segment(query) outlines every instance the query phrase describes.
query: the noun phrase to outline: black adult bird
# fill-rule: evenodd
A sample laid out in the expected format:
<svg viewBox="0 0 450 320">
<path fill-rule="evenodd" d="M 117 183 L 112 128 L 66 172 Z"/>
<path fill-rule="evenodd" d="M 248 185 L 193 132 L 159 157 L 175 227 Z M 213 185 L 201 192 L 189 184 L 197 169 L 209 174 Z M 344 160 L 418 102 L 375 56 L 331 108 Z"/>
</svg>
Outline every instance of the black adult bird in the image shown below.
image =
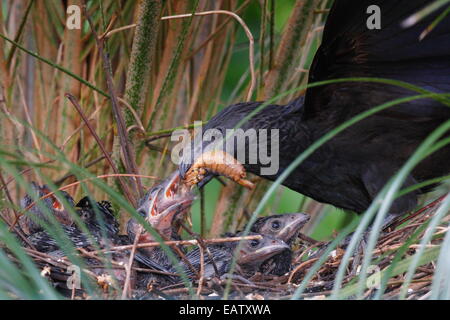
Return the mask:
<svg viewBox="0 0 450 320">
<path fill-rule="evenodd" d="M 315 56 L 309 74 L 309 83 L 327 80 L 352 77 L 377 77 L 404 81 L 435 93 L 450 93 L 450 14 L 443 18 L 425 38 L 420 40 L 420 35 L 437 17 L 443 9 L 436 11 L 409 28 L 401 26 L 403 21 L 433 1 L 418 0 L 361 0 L 357 1 L 336 0 L 331 9 L 324 29 L 322 43 Z M 297 167 L 282 184 L 318 201 L 359 213 L 364 212 L 389 179 L 401 168 L 424 139 L 435 129 L 450 118 L 450 108 L 435 100 L 428 98 L 405 102 L 375 114 L 351 126 L 320 147 Z M 279 129 L 279 169 L 275 174 L 265 175 L 259 171 L 263 166 L 260 158 L 257 164 L 243 163 L 246 170 L 274 181 L 294 160 L 314 142 L 341 124 L 361 113 L 395 99 L 417 95 L 419 93 L 390 84 L 367 82 L 344 82 L 329 84 L 307 89 L 306 94 L 285 105 L 269 105 L 243 124 L 241 129 Z M 446 145 L 420 162 L 408 176 L 402 187 L 409 186 L 450 173 L 450 146 Z M 209 129 L 218 129 L 224 136 L 226 129 L 236 128 L 237 124 L 263 103 L 249 102 L 231 105 L 214 116 L 203 128 L 203 134 Z M 433 189 L 429 185 L 397 198 L 390 209 L 391 214 L 400 214 L 410 211 L 416 206 L 418 196 Z M 381 10 L 381 29 L 369 29 L 367 8 L 376 4 Z M 180 173 L 184 175 L 195 159 L 185 156 L 180 166 Z M 204 139 L 194 150 L 208 146 L 212 143 Z M 249 139 L 240 145 L 249 151 Z M 235 158 L 240 151 L 239 144 L 232 154 Z M 207 182 L 215 172 L 210 172 L 203 182 Z"/>
</svg>

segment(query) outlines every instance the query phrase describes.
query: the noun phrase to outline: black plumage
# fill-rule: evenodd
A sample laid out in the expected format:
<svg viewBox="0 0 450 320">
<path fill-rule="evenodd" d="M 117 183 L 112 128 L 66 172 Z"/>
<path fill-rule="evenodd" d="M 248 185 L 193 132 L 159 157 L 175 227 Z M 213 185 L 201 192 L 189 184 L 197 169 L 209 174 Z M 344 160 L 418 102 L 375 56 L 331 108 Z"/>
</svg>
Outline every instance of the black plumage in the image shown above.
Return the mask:
<svg viewBox="0 0 450 320">
<path fill-rule="evenodd" d="M 171 273 L 171 262 L 164 250 L 159 247 L 150 247 L 148 248 L 141 248 L 136 250 L 135 255 L 135 260 L 144 267 L 165 273 Z M 144 290 L 148 287 L 149 283 L 168 284 L 172 283 L 173 279 L 169 276 L 163 274 L 147 272 L 138 272 L 137 277 L 137 287 Z M 130 219 L 127 224 L 127 231 L 129 243 L 134 243 L 136 232 L 139 231 L 140 225 L 135 219 Z M 144 230 L 141 230 L 141 234 L 139 236 L 138 243 L 152 242 L 156 240 L 151 234 Z M 156 232 L 160 231 L 157 226 L 149 225 L 154 228 Z M 177 240 L 173 236 L 170 240 Z"/>
<path fill-rule="evenodd" d="M 234 256 L 237 256 L 236 261 L 237 267 L 236 271 L 242 275 L 250 278 L 259 268 L 263 262 L 278 254 L 284 250 L 289 249 L 289 246 L 281 240 L 263 234 L 261 240 L 243 240 L 239 252 L 237 252 L 238 242 L 232 242 L 220 244 L 209 245 L 205 246 L 210 253 L 204 252 L 204 263 L 203 278 L 211 278 L 215 276 L 222 276 L 230 271 L 231 263 Z M 199 272 L 201 268 L 201 253 L 199 248 L 195 248 L 186 255 L 191 265 Z M 184 261 L 180 261 L 180 266 L 189 278 L 195 278 L 196 274 L 191 269 Z M 259 235 L 255 233 L 249 233 L 249 235 Z M 240 232 L 237 236 L 243 235 Z M 176 272 L 175 267 L 172 271 Z"/>
<path fill-rule="evenodd" d="M 315 56 L 309 74 L 309 83 L 334 79 L 354 77 L 377 77 L 403 81 L 436 93 L 450 93 L 450 16 L 446 15 L 424 39 L 419 39 L 422 32 L 448 5 L 433 13 L 409 28 L 402 27 L 402 22 L 432 1 L 412 0 L 362 0 L 356 1 L 336 0 L 330 12 L 324 29 L 322 43 Z M 425 138 L 439 126 L 450 119 L 450 107 L 429 97 L 405 102 L 374 114 L 358 122 L 332 138 L 309 156 L 283 181 L 284 185 L 316 200 L 359 213 L 364 212 L 387 182 L 405 163 Z M 244 163 L 244 167 L 251 172 L 274 181 L 300 154 L 328 132 L 361 113 L 393 100 L 417 95 L 417 92 L 390 84 L 364 81 L 354 82 L 347 81 L 308 88 L 304 97 L 300 97 L 285 105 L 269 105 L 243 124 L 241 129 L 279 129 L 279 170 L 273 175 L 262 175 L 260 169 L 265 166 L 260 162 L 253 164 Z M 403 188 L 450 173 L 450 145 L 447 144 L 424 159 L 413 169 L 404 182 Z M 238 123 L 260 106 L 262 102 L 248 102 L 229 106 L 214 116 L 203 128 L 203 132 L 209 129 L 217 129 L 225 133 L 225 129 L 235 128 Z M 398 215 L 412 210 L 417 204 L 418 196 L 431 190 L 434 186 L 428 185 L 395 199 L 389 213 Z M 366 23 L 369 16 L 366 11 L 370 5 L 378 5 L 381 9 L 381 29 L 369 29 Z M 179 171 L 184 175 L 195 159 L 184 158 Z M 236 147 L 233 156 L 243 151 Z M 203 148 L 212 142 L 203 141 Z M 248 140 L 244 147 L 250 151 Z M 269 151 L 277 151 L 269 145 Z"/>
<path fill-rule="evenodd" d="M 39 231 L 28 236 L 27 238 L 39 252 L 47 253 L 59 250 L 61 248 L 57 240 L 50 234 L 46 231 Z M 61 226 L 64 233 L 74 247 L 79 248 L 86 248 L 92 246 L 92 241 L 81 231 L 75 226 Z M 94 234 L 94 239 L 98 241 Z M 64 236 L 60 236 L 64 238 Z"/>
<path fill-rule="evenodd" d="M 97 202 L 88 197 L 84 197 L 75 205 L 71 196 L 65 192 L 61 192 L 77 216 L 82 220 L 90 235 L 85 233 L 75 222 L 69 211 L 55 195 L 42 200 L 42 204 L 47 208 L 48 214 L 53 214 L 64 234 L 58 234 L 63 239 L 68 239 L 72 246 L 76 248 L 94 249 L 98 247 L 105 248 L 113 246 L 130 244 L 129 239 L 119 235 L 119 226 L 110 203 L 106 201 Z M 50 220 L 42 207 L 36 204 L 30 210 L 27 217 L 22 219 L 22 224 L 29 233 L 27 239 L 38 251 L 49 254 L 55 259 L 65 256 L 65 248 L 61 248 L 61 243 L 57 241 L 55 235 L 56 229 L 49 231 L 45 230 L 41 225 L 28 215 L 33 215 L 46 223 Z M 83 258 L 86 264 L 93 273 L 111 280 L 115 284 L 123 285 L 126 275 L 125 269 L 115 266 L 110 269 L 97 259 L 89 258 Z M 60 289 L 67 289 L 66 281 L 71 274 L 58 267 L 51 266 L 50 277 L 53 284 Z M 105 254 L 107 258 L 123 266 L 129 262 L 129 250 Z M 50 192 L 46 185 L 42 186 L 32 183 L 32 187 L 38 197 L 42 197 Z M 34 200 L 27 194 L 21 201 L 22 208 L 27 208 Z M 46 264 L 38 261 L 39 265 L 45 268 Z M 131 277 L 132 281 L 135 279 L 134 270 Z"/>
<path fill-rule="evenodd" d="M 86 234 L 73 222 L 70 224 L 62 224 L 60 225 L 65 235 L 70 241 L 75 248 L 85 248 L 97 245 L 101 247 L 110 246 L 120 242 L 118 235 L 119 227 L 118 222 L 114 216 L 111 205 L 108 201 L 96 202 L 87 197 L 83 197 L 76 205 L 73 209 L 84 223 L 90 234 Z M 54 236 L 41 228 L 42 231 L 38 231 L 31 234 L 26 238 L 33 244 L 38 251 L 43 252 L 51 252 L 61 249 Z M 65 194 L 66 197 L 72 199 L 68 194 Z M 75 203 L 71 199 L 69 203 Z M 70 215 L 66 213 L 68 217 Z"/>
<path fill-rule="evenodd" d="M 117 237 L 119 230 L 119 224 L 114 214 L 112 206 L 109 201 L 103 201 L 97 202 L 86 196 L 79 201 L 76 205 L 78 214 L 81 218 L 86 224 L 91 232 L 99 236 L 104 233 L 107 238 Z"/>
</svg>

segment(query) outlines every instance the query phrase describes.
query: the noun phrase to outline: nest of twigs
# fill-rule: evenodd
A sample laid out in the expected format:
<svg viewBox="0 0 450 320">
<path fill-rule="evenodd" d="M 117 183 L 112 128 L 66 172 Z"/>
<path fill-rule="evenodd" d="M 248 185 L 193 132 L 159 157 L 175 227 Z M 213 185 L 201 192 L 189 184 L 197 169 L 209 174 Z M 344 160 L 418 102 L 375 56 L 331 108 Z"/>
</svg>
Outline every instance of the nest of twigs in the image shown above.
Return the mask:
<svg viewBox="0 0 450 320">
<path fill-rule="evenodd" d="M 222 299 L 226 291 L 226 297 L 230 299 L 290 299 L 307 273 L 320 257 L 316 250 L 325 248 L 327 243 L 312 241 L 306 237 L 299 236 L 295 244 L 291 271 L 283 276 L 276 276 L 257 273 L 247 279 L 201 279 L 193 280 L 191 289 L 187 288 L 182 282 L 164 286 L 156 282 L 150 283 L 144 288 L 130 286 L 128 292 L 124 294 L 123 282 L 118 281 L 111 273 L 111 269 L 126 271 L 127 267 L 126 263 L 113 260 L 115 256 L 110 256 L 108 261 L 97 252 L 79 249 L 80 256 L 89 261 L 90 268 L 82 269 L 94 283 L 96 298 L 110 298 L 125 297 L 139 299 L 190 299 L 193 294 L 204 299 Z M 385 231 L 379 238 L 371 260 L 376 263 L 377 271 L 385 271 L 391 264 L 398 251 L 412 235 L 432 217 L 442 199 L 441 198 L 400 222 L 401 226 Z M 25 250 L 42 270 L 41 275 L 46 278 L 65 295 L 72 298 L 83 299 L 93 298 L 90 292 L 66 284 L 74 274 L 71 261 L 64 257 L 56 257 L 25 248 Z M 299 298 L 308 299 L 325 299 L 331 295 L 336 274 L 345 252 L 345 248 L 336 247 L 314 275 Z M 406 299 L 426 299 L 429 295 L 435 268 L 433 261 L 418 266 L 408 286 Z M 381 297 L 383 299 L 395 299 L 399 297 L 407 270 L 393 272 Z M 342 286 L 351 285 L 359 278 L 358 270 L 360 265 L 352 265 L 352 260 L 362 261 L 364 252 L 357 252 L 349 262 Z M 438 227 L 435 231 L 431 242 L 427 244 L 427 248 L 439 247 L 448 228 Z M 425 227 L 417 239 L 405 251 L 401 259 L 411 258 L 418 250 L 420 240 L 425 232 Z M 370 299 L 377 288 L 367 288 L 364 293 L 364 298 Z M 159 272 L 154 270 L 133 266 L 135 272 Z M 127 246 L 109 248 L 108 252 L 128 250 Z M 216 239 L 211 242 L 227 241 L 227 239 Z M 353 298 L 351 292 L 346 298 Z M 199 244 L 194 241 L 190 244 Z"/>
</svg>

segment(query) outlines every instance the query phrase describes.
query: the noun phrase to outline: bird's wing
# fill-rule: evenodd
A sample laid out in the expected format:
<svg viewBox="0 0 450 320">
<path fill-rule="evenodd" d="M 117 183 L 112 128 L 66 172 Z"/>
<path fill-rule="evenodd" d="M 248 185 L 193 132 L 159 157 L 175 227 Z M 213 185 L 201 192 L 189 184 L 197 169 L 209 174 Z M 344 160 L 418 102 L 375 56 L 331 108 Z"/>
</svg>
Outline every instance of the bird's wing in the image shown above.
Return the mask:
<svg viewBox="0 0 450 320">
<path fill-rule="evenodd" d="M 434 0 L 357 0 L 336 0 L 330 12 L 324 30 L 322 43 L 311 66 L 309 78 L 310 83 L 326 80 L 353 77 L 375 77 L 401 80 L 434 92 L 441 93 L 450 91 L 450 21 L 450 14 L 443 18 L 423 40 L 419 39 L 421 34 L 446 8 L 437 10 L 418 23 L 406 29 L 401 23 Z M 328 85 L 307 89 L 304 112 L 305 119 L 316 117 L 325 117 L 329 114 L 342 112 L 339 117 L 352 116 L 390 100 L 403 96 L 418 94 L 391 85 L 354 82 L 347 82 Z M 411 102 L 395 108 L 394 117 L 405 118 L 413 114 L 416 121 L 419 117 L 449 119 L 449 109 L 429 99 Z M 368 24 L 372 23 L 373 11 L 367 12 L 368 8 L 373 5 L 380 7 L 380 29 L 369 29 Z"/>
<path fill-rule="evenodd" d="M 41 231 L 32 234 L 26 238 L 35 246 L 35 247 L 38 251 L 43 252 L 48 252 L 53 251 L 59 249 L 58 243 L 45 231 Z"/>
<path fill-rule="evenodd" d="M 141 252 L 137 251 L 136 250 L 135 256 L 135 260 L 139 262 L 148 268 L 164 272 L 169 273 L 172 271 L 163 266 L 152 259 L 147 255 Z"/>
<path fill-rule="evenodd" d="M 38 251 L 43 252 L 48 252 L 56 250 L 60 248 L 59 242 L 51 235 L 45 231 L 42 231 L 31 234 L 27 239 L 35 246 Z M 83 248 L 88 247 L 92 245 L 91 239 L 90 239 L 81 231 L 77 227 L 73 226 L 61 226 L 65 235 L 75 247 L 79 248 Z M 94 241 L 98 242 L 100 240 L 94 235 L 93 237 Z"/>
<path fill-rule="evenodd" d="M 232 258 L 231 250 L 226 250 L 228 249 L 224 247 L 218 246 L 211 245 L 213 246 L 208 246 L 209 254 L 204 251 L 204 277 L 209 278 L 215 276 L 215 271 L 212 260 L 213 259 L 216 266 L 220 276 L 227 272 Z M 200 271 L 201 265 L 201 255 L 200 250 L 197 248 L 187 253 L 186 257 L 192 266 L 198 271 Z M 184 261 L 181 261 L 180 264 L 183 269 L 188 277 L 192 278 L 196 277 L 194 273 Z"/>
</svg>

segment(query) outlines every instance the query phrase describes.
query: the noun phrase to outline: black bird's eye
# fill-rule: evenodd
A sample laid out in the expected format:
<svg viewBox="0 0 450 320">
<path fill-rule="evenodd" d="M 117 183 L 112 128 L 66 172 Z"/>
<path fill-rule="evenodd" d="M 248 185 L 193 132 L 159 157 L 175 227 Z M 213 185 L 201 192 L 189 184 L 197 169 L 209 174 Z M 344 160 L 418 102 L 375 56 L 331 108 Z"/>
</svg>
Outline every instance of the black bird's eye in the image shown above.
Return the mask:
<svg viewBox="0 0 450 320">
<path fill-rule="evenodd" d="M 256 240 L 251 240 L 250 243 L 251 247 L 257 247 L 259 245 L 260 241 L 255 239 Z"/>
<path fill-rule="evenodd" d="M 279 221 L 278 220 L 274 220 L 276 221 L 273 221 L 271 225 L 272 229 L 277 230 L 279 229 L 281 225 Z"/>
</svg>

